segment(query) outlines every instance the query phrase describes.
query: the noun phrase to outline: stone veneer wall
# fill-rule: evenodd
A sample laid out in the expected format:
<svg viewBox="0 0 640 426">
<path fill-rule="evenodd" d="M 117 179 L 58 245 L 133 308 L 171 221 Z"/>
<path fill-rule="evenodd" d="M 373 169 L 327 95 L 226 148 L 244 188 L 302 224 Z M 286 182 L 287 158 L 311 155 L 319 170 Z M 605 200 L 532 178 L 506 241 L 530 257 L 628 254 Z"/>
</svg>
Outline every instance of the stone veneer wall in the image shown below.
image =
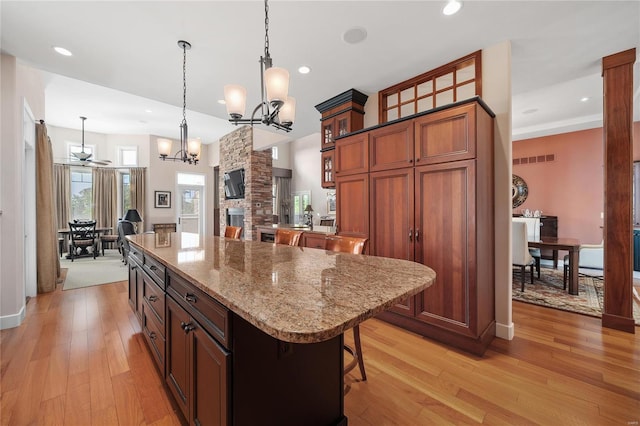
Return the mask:
<svg viewBox="0 0 640 426">
<path fill-rule="evenodd" d="M 257 234 L 256 225 L 269 225 L 273 223 L 272 188 L 272 159 L 271 150 L 259 151 L 253 151 L 253 130 L 251 126 L 246 125 L 221 138 L 220 143 L 220 185 L 219 189 L 220 199 L 220 235 L 224 235 L 224 231 L 226 227 L 227 208 L 242 208 L 244 212 L 244 240 L 256 240 Z M 225 200 L 223 173 L 240 168 L 245 168 L 245 198 Z"/>
</svg>

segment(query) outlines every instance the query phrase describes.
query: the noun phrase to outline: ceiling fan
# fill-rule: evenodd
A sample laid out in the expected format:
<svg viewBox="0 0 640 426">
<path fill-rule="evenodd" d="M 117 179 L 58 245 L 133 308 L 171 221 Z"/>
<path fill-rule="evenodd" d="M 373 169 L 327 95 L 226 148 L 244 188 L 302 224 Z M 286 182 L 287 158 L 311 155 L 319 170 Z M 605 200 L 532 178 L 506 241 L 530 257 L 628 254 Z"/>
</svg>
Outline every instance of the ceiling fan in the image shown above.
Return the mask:
<svg viewBox="0 0 640 426">
<path fill-rule="evenodd" d="M 82 116 L 79 117 L 82 121 L 82 137 L 81 152 L 70 152 L 71 157 L 68 164 L 72 165 L 87 166 L 105 166 L 110 164 L 112 162 L 109 160 L 100 160 L 91 158 L 93 154 L 85 152 L 84 135 L 84 123 L 87 118 Z"/>
</svg>

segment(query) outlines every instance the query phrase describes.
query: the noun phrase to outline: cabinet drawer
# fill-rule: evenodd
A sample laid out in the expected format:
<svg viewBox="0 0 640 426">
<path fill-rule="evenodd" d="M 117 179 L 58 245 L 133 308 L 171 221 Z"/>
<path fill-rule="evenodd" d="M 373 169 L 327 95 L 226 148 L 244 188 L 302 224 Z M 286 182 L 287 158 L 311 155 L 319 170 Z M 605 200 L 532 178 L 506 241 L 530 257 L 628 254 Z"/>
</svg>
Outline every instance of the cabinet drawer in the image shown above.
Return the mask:
<svg viewBox="0 0 640 426">
<path fill-rule="evenodd" d="M 167 292 L 192 316 L 215 338 L 224 346 L 229 349 L 231 340 L 230 337 L 230 313 L 228 309 L 208 295 L 172 272 L 170 270 L 167 277 Z"/>
<path fill-rule="evenodd" d="M 142 317 L 143 323 L 143 334 L 148 344 L 154 359 L 163 377 L 165 372 L 165 337 L 161 328 L 153 318 L 155 314 L 149 312 L 149 306 L 143 303 L 143 313 Z"/>
<path fill-rule="evenodd" d="M 156 318 L 160 326 L 164 328 L 165 318 L 165 292 L 145 273 L 143 273 L 143 298 L 146 305 L 151 314 Z"/>
<path fill-rule="evenodd" d="M 143 260 L 144 258 L 142 250 L 134 245 L 130 243 L 130 249 L 129 256 L 134 258 L 135 261 L 141 265 L 143 264 Z"/>
<path fill-rule="evenodd" d="M 303 247 L 322 249 L 324 250 L 326 247 L 326 237 L 323 235 L 316 235 L 309 233 L 304 232 L 302 237 L 303 239 Z"/>
<path fill-rule="evenodd" d="M 165 286 L 165 276 L 166 270 L 165 266 L 156 260 L 147 255 L 144 255 L 144 259 L 143 268 L 164 290 Z"/>
</svg>

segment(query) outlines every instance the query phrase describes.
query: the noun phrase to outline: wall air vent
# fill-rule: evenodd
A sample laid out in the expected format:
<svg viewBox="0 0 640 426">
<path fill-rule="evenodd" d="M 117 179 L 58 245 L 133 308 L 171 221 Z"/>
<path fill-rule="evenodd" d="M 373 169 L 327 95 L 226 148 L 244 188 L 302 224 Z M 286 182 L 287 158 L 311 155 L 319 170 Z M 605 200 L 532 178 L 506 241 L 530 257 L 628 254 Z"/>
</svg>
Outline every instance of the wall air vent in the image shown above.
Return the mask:
<svg viewBox="0 0 640 426">
<path fill-rule="evenodd" d="M 514 158 L 512 165 L 522 165 L 540 163 L 547 162 L 551 162 L 555 160 L 555 154 L 544 154 L 546 155 L 528 156 L 530 157 Z"/>
</svg>

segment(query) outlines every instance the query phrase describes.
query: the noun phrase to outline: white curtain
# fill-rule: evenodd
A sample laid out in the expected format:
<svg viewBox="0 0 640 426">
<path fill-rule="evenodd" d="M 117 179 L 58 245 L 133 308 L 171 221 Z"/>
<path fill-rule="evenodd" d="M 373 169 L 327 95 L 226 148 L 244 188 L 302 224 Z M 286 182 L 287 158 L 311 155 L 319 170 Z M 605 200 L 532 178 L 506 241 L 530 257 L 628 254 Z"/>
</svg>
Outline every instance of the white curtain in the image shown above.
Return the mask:
<svg viewBox="0 0 640 426">
<path fill-rule="evenodd" d="M 291 178 L 283 177 L 275 177 L 276 185 L 276 193 L 274 211 L 277 211 L 279 219 L 279 223 L 290 223 L 291 213 L 290 215 L 291 207 Z"/>
</svg>

